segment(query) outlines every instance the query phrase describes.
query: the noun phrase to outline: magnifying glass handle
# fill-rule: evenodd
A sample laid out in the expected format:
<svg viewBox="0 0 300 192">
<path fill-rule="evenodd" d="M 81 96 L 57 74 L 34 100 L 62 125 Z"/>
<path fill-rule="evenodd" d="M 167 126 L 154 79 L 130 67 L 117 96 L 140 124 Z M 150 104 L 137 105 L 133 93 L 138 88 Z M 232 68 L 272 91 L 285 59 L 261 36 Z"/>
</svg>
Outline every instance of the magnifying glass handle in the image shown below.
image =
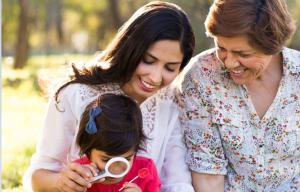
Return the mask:
<svg viewBox="0 0 300 192">
<path fill-rule="evenodd" d="M 106 177 L 106 172 L 104 171 L 102 171 L 98 173 L 98 175 L 92 178 L 91 178 L 90 182 L 93 182 L 105 177 Z"/>
</svg>

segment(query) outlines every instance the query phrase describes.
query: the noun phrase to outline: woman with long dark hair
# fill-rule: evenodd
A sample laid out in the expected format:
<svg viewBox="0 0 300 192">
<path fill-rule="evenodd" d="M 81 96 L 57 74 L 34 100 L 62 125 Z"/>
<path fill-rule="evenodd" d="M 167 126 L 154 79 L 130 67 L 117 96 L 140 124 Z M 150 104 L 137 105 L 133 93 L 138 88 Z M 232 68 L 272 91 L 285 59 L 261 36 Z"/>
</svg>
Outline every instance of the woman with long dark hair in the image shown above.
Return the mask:
<svg viewBox="0 0 300 192">
<path fill-rule="evenodd" d="M 107 48 L 102 52 L 98 58 L 88 66 L 81 68 L 72 65 L 74 74 L 69 81 L 64 84 L 56 91 L 55 96 L 50 102 L 43 130 L 42 135 L 37 146 L 37 150 L 32 159 L 31 164 L 24 178 L 24 185 L 31 187 L 36 191 L 83 191 L 91 185 L 86 178 L 89 178 L 77 164 L 71 162 L 79 157 L 79 151 L 75 141 L 78 130 L 78 122 L 87 104 L 94 100 L 98 95 L 107 93 L 122 94 L 132 97 L 139 104 L 158 90 L 167 85 L 174 79 L 192 57 L 195 41 L 191 26 L 186 15 L 183 10 L 174 4 L 163 2 L 151 2 L 136 11 L 130 19 L 123 25 Z"/>
</svg>

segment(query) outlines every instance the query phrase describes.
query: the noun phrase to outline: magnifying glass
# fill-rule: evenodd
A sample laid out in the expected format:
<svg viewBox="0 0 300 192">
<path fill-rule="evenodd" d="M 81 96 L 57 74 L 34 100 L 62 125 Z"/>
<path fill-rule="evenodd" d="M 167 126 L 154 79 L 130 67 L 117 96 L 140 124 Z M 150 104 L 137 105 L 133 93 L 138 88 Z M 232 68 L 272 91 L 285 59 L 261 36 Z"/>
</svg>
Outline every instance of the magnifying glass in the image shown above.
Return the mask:
<svg viewBox="0 0 300 192">
<path fill-rule="evenodd" d="M 120 178 L 126 175 L 128 172 L 130 168 L 129 161 L 123 157 L 116 157 L 112 158 L 106 163 L 104 171 L 102 171 L 96 176 L 91 179 L 90 182 L 93 182 L 105 177 Z"/>
</svg>

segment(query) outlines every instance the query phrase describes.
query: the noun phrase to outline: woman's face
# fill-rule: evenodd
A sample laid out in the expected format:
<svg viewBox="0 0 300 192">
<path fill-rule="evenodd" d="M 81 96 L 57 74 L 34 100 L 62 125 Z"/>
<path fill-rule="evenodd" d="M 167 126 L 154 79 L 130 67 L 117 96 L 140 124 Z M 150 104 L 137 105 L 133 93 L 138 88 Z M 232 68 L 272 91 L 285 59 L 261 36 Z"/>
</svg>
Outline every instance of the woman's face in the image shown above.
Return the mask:
<svg viewBox="0 0 300 192">
<path fill-rule="evenodd" d="M 134 98 L 140 103 L 163 87 L 171 83 L 179 73 L 181 64 L 183 60 L 183 54 L 181 50 L 179 41 L 171 40 L 160 40 L 151 45 L 140 62 L 130 81 L 125 84 L 122 88 L 124 92 Z"/>
<path fill-rule="evenodd" d="M 103 151 L 95 149 L 93 149 L 91 150 L 90 161 L 96 165 L 100 172 L 104 170 L 105 170 L 105 166 L 108 161 L 114 157 L 108 155 Z M 119 157 L 123 157 L 129 161 L 129 164 L 131 168 L 134 159 L 135 153 L 136 152 L 132 149 L 127 152 L 123 154 L 118 156 Z M 119 178 L 106 177 L 104 182 L 100 182 L 103 184 L 113 184 L 118 183 L 125 177 Z"/>
<path fill-rule="evenodd" d="M 235 83 L 240 84 L 246 85 L 251 82 L 260 78 L 263 73 L 267 70 L 271 63 L 272 55 L 267 55 L 260 52 L 253 48 L 249 45 L 248 40 L 246 36 L 228 37 L 216 36 L 214 39 L 217 50 L 217 56 L 223 63 Z"/>
</svg>

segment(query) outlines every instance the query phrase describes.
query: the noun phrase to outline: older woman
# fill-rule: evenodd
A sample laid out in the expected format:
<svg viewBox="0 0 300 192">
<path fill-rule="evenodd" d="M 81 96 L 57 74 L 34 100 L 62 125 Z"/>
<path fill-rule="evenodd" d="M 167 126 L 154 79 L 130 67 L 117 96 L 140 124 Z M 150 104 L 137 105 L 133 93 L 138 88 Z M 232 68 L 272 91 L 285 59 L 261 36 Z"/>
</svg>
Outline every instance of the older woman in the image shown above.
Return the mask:
<svg viewBox="0 0 300 192">
<path fill-rule="evenodd" d="M 193 59 L 182 75 L 177 102 L 181 108 L 180 117 L 185 133 L 185 140 L 188 147 L 187 163 L 192 171 L 194 190 L 203 192 L 208 191 L 220 192 L 227 191 L 246 192 L 255 191 L 300 191 L 300 52 L 283 46 L 292 35 L 295 27 L 284 0 L 215 0 L 208 15 L 205 23 L 207 34 L 213 38 L 216 48 L 200 54 Z"/>
</svg>

